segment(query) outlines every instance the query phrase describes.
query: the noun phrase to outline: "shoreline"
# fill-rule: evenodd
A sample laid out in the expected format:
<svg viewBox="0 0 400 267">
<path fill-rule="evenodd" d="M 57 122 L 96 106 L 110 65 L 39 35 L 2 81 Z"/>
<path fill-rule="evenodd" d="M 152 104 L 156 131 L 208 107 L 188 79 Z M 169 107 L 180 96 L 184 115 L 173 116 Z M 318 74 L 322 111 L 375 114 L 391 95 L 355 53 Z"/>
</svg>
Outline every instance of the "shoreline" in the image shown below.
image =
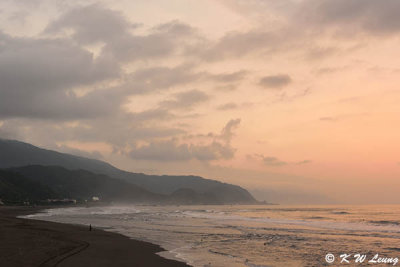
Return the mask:
<svg viewBox="0 0 400 267">
<path fill-rule="evenodd" d="M 0 237 L 1 241 L 0 250 L 0 261 L 3 266 L 17 267 L 34 266 L 58 266 L 62 267 L 77 266 L 105 266 L 144 266 L 189 267 L 186 263 L 162 257 L 156 253 L 167 251 L 158 245 L 142 241 L 132 239 L 124 235 L 95 228 L 91 231 L 85 226 L 51 222 L 33 219 L 19 218 L 17 216 L 29 215 L 51 207 L 20 207 L 0 206 Z"/>
</svg>

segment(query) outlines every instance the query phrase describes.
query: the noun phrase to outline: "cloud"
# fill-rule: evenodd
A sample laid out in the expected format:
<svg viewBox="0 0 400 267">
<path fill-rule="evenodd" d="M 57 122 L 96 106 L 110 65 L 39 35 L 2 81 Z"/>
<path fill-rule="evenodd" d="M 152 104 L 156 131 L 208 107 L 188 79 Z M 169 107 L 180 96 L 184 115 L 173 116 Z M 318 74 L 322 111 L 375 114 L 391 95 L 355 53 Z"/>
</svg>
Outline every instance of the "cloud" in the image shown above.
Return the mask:
<svg viewBox="0 0 400 267">
<path fill-rule="evenodd" d="M 295 164 L 300 165 L 302 165 L 312 163 L 312 161 L 310 160 L 305 160 L 301 161 L 295 162 Z"/>
<path fill-rule="evenodd" d="M 261 51 L 266 52 L 279 48 L 279 44 L 283 44 L 284 36 L 277 32 L 270 32 L 258 29 L 254 29 L 246 32 L 240 32 L 236 31 L 228 33 L 216 42 L 214 43 L 209 42 L 205 48 L 203 43 L 198 45 L 200 46 L 196 52 L 202 60 L 213 61 L 223 60 L 231 58 L 243 57 L 254 53 L 259 54 Z"/>
<path fill-rule="evenodd" d="M 320 117 L 320 120 L 323 121 L 334 121 L 337 119 L 333 117 Z"/>
<path fill-rule="evenodd" d="M 179 145 L 173 140 L 169 140 L 167 141 L 163 141 L 151 143 L 147 145 L 139 147 L 133 150 L 129 153 L 130 157 L 134 159 L 144 160 L 165 161 L 172 161 L 189 160 L 193 158 L 193 156 L 189 150 L 189 146 L 187 144 L 183 144 Z"/>
<path fill-rule="evenodd" d="M 277 95 L 278 97 L 278 99 L 273 101 L 272 103 L 285 102 L 290 102 L 300 98 L 302 98 L 311 94 L 312 90 L 311 88 L 307 88 L 300 91 L 296 91 L 296 92 L 292 94 L 288 94 L 287 92 L 282 92 L 281 94 Z"/>
<path fill-rule="evenodd" d="M 343 51 L 339 47 L 333 46 L 324 46 L 314 45 L 305 49 L 305 55 L 306 59 L 311 60 L 319 60 L 333 56 L 338 54 Z"/>
<path fill-rule="evenodd" d="M 185 85 L 197 82 L 210 82 L 222 84 L 222 87 L 229 87 L 229 90 L 246 77 L 247 71 L 240 71 L 229 73 L 213 73 L 205 71 L 196 71 L 194 64 L 184 63 L 176 66 L 154 66 L 146 68 L 137 69 L 131 73 L 127 74 L 125 77 L 125 86 L 130 93 L 135 94 L 141 94 L 152 93 L 156 91 L 164 91 L 177 86 Z"/>
<path fill-rule="evenodd" d="M 153 28 L 154 32 L 160 33 L 164 33 L 168 32 L 169 33 L 173 36 L 179 37 L 182 36 L 189 36 L 195 33 L 196 29 L 192 27 L 187 24 L 183 23 L 178 20 L 174 20 L 166 23 L 160 24 L 157 26 Z"/>
<path fill-rule="evenodd" d="M 269 166 L 276 167 L 290 165 L 303 165 L 308 164 L 312 162 L 311 160 L 305 160 L 294 162 L 290 162 L 281 160 L 275 157 L 269 156 L 265 156 L 261 154 L 254 154 L 254 157 L 251 155 L 247 155 L 247 159 L 250 160 L 254 160 L 254 158 L 258 159 L 260 159 L 263 163 L 264 165 Z"/>
<path fill-rule="evenodd" d="M 66 145 L 60 145 L 57 147 L 57 151 L 59 151 L 65 153 L 71 154 L 83 157 L 101 160 L 104 159 L 103 155 L 98 151 L 87 151 L 74 148 L 70 147 Z"/>
<path fill-rule="evenodd" d="M 228 85 L 216 86 L 215 89 L 219 91 L 229 92 L 233 91 L 237 89 L 237 86 L 233 84 L 226 84 Z"/>
<path fill-rule="evenodd" d="M 250 0 L 246 1 L 232 0 L 221 0 L 224 4 L 233 9 L 240 14 L 246 16 L 250 16 L 259 20 L 263 23 L 271 22 L 270 18 L 274 18 L 274 23 L 281 22 L 297 29 L 304 28 L 306 32 L 312 29 L 318 32 L 333 28 L 340 31 L 350 31 L 354 33 L 366 32 L 372 34 L 396 34 L 400 29 L 400 19 L 396 12 L 400 7 L 399 1 L 395 0 L 385 0 L 381 1 L 371 0 L 304 0 L 300 1 L 284 0 L 279 1 L 269 0 Z"/>
<path fill-rule="evenodd" d="M 213 44 L 202 45 L 199 53 L 204 60 L 213 61 L 254 55 L 263 57 L 277 54 L 304 53 L 304 60 L 314 60 L 333 56 L 339 54 L 346 54 L 350 51 L 358 50 L 366 44 L 370 44 L 370 38 L 354 38 L 355 35 L 363 35 L 367 37 L 376 37 L 378 42 L 382 36 L 396 36 L 400 30 L 400 18 L 396 12 L 400 7 L 400 2 L 396 0 L 386 0 L 382 1 L 370 0 L 328 0 L 276 1 L 254 0 L 245 1 L 233 0 L 221 0 L 224 4 L 245 18 L 259 25 L 247 31 L 233 31 L 228 33 Z M 265 25 L 269 25 L 268 30 L 265 29 Z"/>
<path fill-rule="evenodd" d="M 238 104 L 233 102 L 228 102 L 228 103 L 221 105 L 220 105 L 216 108 L 217 110 L 226 111 L 230 110 L 241 109 L 248 108 L 254 105 L 254 103 L 248 102 L 243 102 Z"/>
<path fill-rule="evenodd" d="M 97 57 L 80 44 L 93 43 L 101 41 L 110 43 L 119 42 L 121 38 L 136 38 L 128 31 L 134 26 L 126 21 L 119 12 L 105 9 L 98 5 L 75 8 L 50 24 L 46 30 L 46 34 L 55 33 L 72 28 L 74 31 L 71 37 L 57 38 L 50 36 L 43 38 L 27 37 L 23 38 L 15 37 L 0 33 L 0 78 L 2 82 L 0 86 L 0 118 L 19 118 L 54 119 L 68 120 L 93 118 L 113 115 L 120 110 L 121 106 L 129 95 L 141 93 L 150 93 L 160 90 L 165 90 L 178 85 L 192 83 L 201 79 L 228 81 L 240 79 L 244 72 L 221 74 L 210 74 L 206 72 L 194 72 L 192 66 L 185 64 L 174 67 L 150 67 L 136 70 L 129 74 L 122 75 L 121 67 L 127 58 L 120 60 L 115 57 L 115 50 L 108 56 L 107 47 L 103 49 Z M 192 28 L 176 21 L 165 23 L 154 28 L 149 35 L 163 35 L 165 39 L 170 39 L 174 43 L 179 35 L 190 34 Z M 74 90 L 78 87 L 86 87 L 93 91 L 79 97 Z M 118 86 L 108 88 L 100 83 L 111 82 L 119 82 Z M 101 18 L 106 16 L 107 25 L 102 24 Z M 97 85 L 101 85 L 102 90 L 96 90 Z M 155 41 L 154 43 L 162 46 L 162 43 Z M 184 95 L 176 97 L 190 97 Z M 143 55 L 143 51 L 138 54 Z"/>
<path fill-rule="evenodd" d="M 104 44 L 101 53 L 101 57 L 112 57 L 120 62 L 127 62 L 137 60 L 141 60 L 166 57 L 175 53 L 183 52 L 190 43 L 197 38 L 197 30 L 188 25 L 176 20 L 161 24 L 153 28 L 149 33 L 140 35 L 131 33 L 133 29 L 137 28 L 139 24 L 134 24 L 128 21 L 120 12 L 109 9 L 97 4 L 85 6 L 73 8 L 48 25 L 44 32 L 47 34 L 63 34 L 68 33 L 68 30 L 72 30 L 71 38 L 81 44 Z M 186 44 L 189 39 L 191 41 Z"/>
<path fill-rule="evenodd" d="M 259 85 L 265 88 L 281 88 L 286 86 L 292 82 L 292 80 L 290 76 L 286 74 L 277 74 L 279 75 L 274 75 L 266 76 L 262 77 L 259 82 Z"/>
<path fill-rule="evenodd" d="M 147 122 L 155 120 L 166 120 L 171 119 L 176 117 L 167 110 L 163 108 L 156 108 L 154 109 L 150 109 L 140 112 L 128 113 L 130 114 L 126 116 L 126 119 L 128 119 L 137 123 Z"/>
<path fill-rule="evenodd" d="M 337 72 L 343 71 L 348 68 L 348 66 L 345 66 L 341 67 L 327 67 L 319 68 L 314 71 L 315 74 L 320 75 L 325 75 L 339 73 Z"/>
<path fill-rule="evenodd" d="M 147 111 L 143 113 L 131 114 L 119 113 L 114 116 L 105 118 L 99 118 L 88 120 L 81 120 L 72 122 L 66 121 L 59 121 L 55 124 L 53 121 L 43 120 L 20 119 L 6 120 L 0 127 L 0 136 L 9 139 L 16 139 L 29 142 L 58 150 L 57 143 L 62 143 L 66 141 L 74 141 L 83 143 L 90 142 L 103 142 L 113 147 L 115 151 L 124 150 L 131 144 L 135 144 L 138 142 L 148 142 L 154 139 L 164 139 L 186 134 L 186 131 L 169 123 L 173 119 L 168 116 L 164 116 L 161 111 Z"/>
<path fill-rule="evenodd" d="M 234 135 L 234 130 L 238 128 L 240 124 L 241 120 L 242 119 L 233 119 L 229 121 L 222 130 L 220 135 L 219 137 L 229 144 L 231 140 Z"/>
<path fill-rule="evenodd" d="M 370 115 L 369 113 L 349 113 L 347 114 L 341 114 L 334 116 L 328 116 L 320 117 L 319 120 L 321 121 L 330 122 L 334 122 L 343 120 L 351 118 L 362 117 L 364 117 Z M 347 101 L 351 101 L 350 102 L 357 100 L 359 98 L 347 98 L 349 99 L 340 100 L 339 102 L 343 103 Z"/>
<path fill-rule="evenodd" d="M 207 161 L 219 159 L 228 159 L 233 157 L 234 151 L 231 147 L 229 147 L 217 142 L 213 142 L 208 145 L 182 144 L 177 143 L 175 140 L 164 141 L 154 142 L 144 146 L 139 147 L 133 150 L 129 154 L 131 158 L 139 160 L 166 161 L 186 161 L 194 159 L 202 161 Z"/>
<path fill-rule="evenodd" d="M 107 42 L 118 41 L 121 37 L 130 35 L 129 30 L 136 28 L 139 25 L 128 22 L 120 12 L 105 8 L 98 4 L 95 4 L 87 6 L 74 8 L 63 14 L 47 26 L 44 32 L 47 34 L 55 34 L 69 30 L 73 30 L 72 37 L 75 40 L 80 43 L 87 44 L 91 44 L 99 42 Z"/>
<path fill-rule="evenodd" d="M 270 166 L 280 166 L 287 165 L 287 162 L 279 160 L 278 158 L 274 157 L 267 157 L 269 156 L 265 157 L 263 155 L 262 159 L 264 164 Z"/>
<path fill-rule="evenodd" d="M 173 99 L 169 100 L 162 101 L 159 105 L 161 108 L 170 109 L 190 109 L 194 106 L 206 101 L 208 101 L 210 97 L 208 95 L 201 91 L 197 90 L 192 90 L 188 91 L 177 93 L 173 95 Z"/>
<path fill-rule="evenodd" d="M 48 118 L 69 118 L 78 117 L 83 118 L 100 116 L 110 112 L 110 105 L 115 99 L 108 97 L 107 91 L 102 91 L 107 101 L 96 91 L 85 97 L 78 97 L 70 90 L 76 87 L 92 85 L 119 76 L 120 70 L 116 62 L 94 59 L 92 54 L 85 50 L 64 39 L 44 39 L 12 37 L 8 35 L 0 33 L 0 41 L 1 45 L 0 54 L 0 117 L 6 118 L 15 117 Z"/>
<path fill-rule="evenodd" d="M 239 71 L 238 71 L 230 73 L 214 74 L 210 74 L 208 75 L 211 80 L 219 82 L 226 83 L 236 82 L 244 79 L 246 76 L 248 72 L 243 70 Z"/>
<path fill-rule="evenodd" d="M 129 35 L 107 44 L 103 49 L 104 54 L 113 56 L 121 62 L 126 62 L 139 60 L 158 59 L 170 56 L 184 54 L 190 44 L 196 37 L 196 32 L 194 29 L 192 33 L 184 32 L 176 29 L 184 27 L 191 28 L 187 25 L 176 21 L 172 23 L 176 26 L 174 27 L 170 26 L 166 27 L 161 27 L 164 25 L 160 25 L 159 30 L 150 33 L 146 35 Z"/>
<path fill-rule="evenodd" d="M 131 73 L 127 75 L 126 79 L 126 83 L 127 91 L 133 94 L 146 93 L 151 93 L 158 90 L 166 90 L 176 86 L 189 84 L 195 82 L 203 78 L 203 73 L 197 73 L 193 71 L 193 65 L 184 64 L 173 67 L 153 67 L 138 69 Z"/>
<path fill-rule="evenodd" d="M 218 110 L 224 110 L 222 111 L 229 110 L 233 110 L 238 108 L 238 105 L 236 103 L 230 102 L 225 104 L 224 104 L 217 107 Z"/>
<path fill-rule="evenodd" d="M 212 140 L 207 144 L 181 143 L 176 139 L 172 139 L 164 141 L 157 141 L 151 142 L 146 145 L 139 146 L 133 149 L 128 155 L 132 158 L 138 160 L 165 161 L 186 161 L 190 160 L 209 161 L 220 159 L 230 159 L 234 156 L 236 149 L 233 148 L 230 143 L 234 133 L 233 131 L 237 128 L 240 123 L 240 119 L 235 119 L 228 122 L 222 130 L 220 135 L 211 134 L 207 135 Z"/>
<path fill-rule="evenodd" d="M 305 22 L 312 27 L 323 29 L 328 27 L 332 27 L 341 32 L 354 33 L 362 32 L 374 35 L 389 34 L 394 34 L 400 32 L 400 18 L 397 12 L 400 8 L 400 2 L 396 0 L 386 0 L 382 1 L 368 0 L 308 0 L 300 3 L 297 20 Z"/>
<path fill-rule="evenodd" d="M 204 71 L 195 71 L 195 65 L 181 64 L 175 67 L 150 65 L 150 67 L 137 69 L 129 73 L 122 73 L 123 65 L 136 60 L 145 60 L 155 58 L 161 58 L 182 53 L 191 47 L 199 47 L 192 56 L 197 57 L 209 56 L 215 59 L 224 59 L 268 49 L 279 44 L 281 39 L 276 34 L 255 29 L 248 32 L 230 32 L 215 43 L 202 37 L 198 31 L 189 25 L 176 20 L 157 25 L 145 33 L 138 35 L 135 31 L 138 25 L 127 20 L 120 12 L 112 10 L 98 4 L 71 8 L 50 23 L 45 30 L 42 38 L 31 37 L 19 38 L 0 33 L 2 48 L 0 52 L 0 76 L 2 83 L 0 90 L 0 118 L 11 118 L 59 119 L 66 120 L 95 118 L 114 115 L 121 111 L 121 106 L 128 96 L 136 94 L 153 93 L 179 86 L 201 81 L 209 81 L 222 84 L 216 87 L 222 90 L 234 90 L 239 82 L 245 78 L 248 72 L 243 70 L 226 73 L 211 73 Z M 161 107 L 168 108 L 184 107 L 183 103 L 196 104 L 206 100 L 207 96 L 191 93 L 192 94 L 174 95 L 174 99 L 165 101 Z M 289 83 L 284 77 L 271 77 L 264 82 L 269 86 L 279 87 Z M 96 57 L 86 49 L 86 45 L 99 44 L 103 47 Z M 88 87 L 93 91 L 80 97 L 73 90 L 79 87 Z M 109 87 L 102 85 L 103 82 L 115 82 L 117 86 Z M 96 90 L 97 85 L 101 85 L 102 90 Z"/>
</svg>

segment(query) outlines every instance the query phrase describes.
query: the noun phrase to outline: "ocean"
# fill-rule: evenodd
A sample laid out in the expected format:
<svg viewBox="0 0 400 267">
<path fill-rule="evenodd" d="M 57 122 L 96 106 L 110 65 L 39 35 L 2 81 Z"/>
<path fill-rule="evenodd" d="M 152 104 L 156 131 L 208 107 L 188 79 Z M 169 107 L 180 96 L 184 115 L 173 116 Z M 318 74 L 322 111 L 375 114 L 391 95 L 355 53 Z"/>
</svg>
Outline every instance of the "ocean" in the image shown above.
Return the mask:
<svg viewBox="0 0 400 267">
<path fill-rule="evenodd" d="M 392 266 L 399 265 L 400 251 L 400 205 L 376 206 L 322 206 L 244 205 L 200 206 L 162 206 L 128 205 L 130 206 L 77 207 L 49 209 L 37 214 L 24 216 L 33 219 L 38 219 L 66 223 L 89 225 L 93 227 L 119 233 L 137 239 L 161 245 L 167 252 L 159 253 L 164 257 L 181 260 L 193 266 L 227 266 L 231 267 L 242 266 L 255 267 L 278 266 L 357 266 L 361 265 Z"/>
</svg>

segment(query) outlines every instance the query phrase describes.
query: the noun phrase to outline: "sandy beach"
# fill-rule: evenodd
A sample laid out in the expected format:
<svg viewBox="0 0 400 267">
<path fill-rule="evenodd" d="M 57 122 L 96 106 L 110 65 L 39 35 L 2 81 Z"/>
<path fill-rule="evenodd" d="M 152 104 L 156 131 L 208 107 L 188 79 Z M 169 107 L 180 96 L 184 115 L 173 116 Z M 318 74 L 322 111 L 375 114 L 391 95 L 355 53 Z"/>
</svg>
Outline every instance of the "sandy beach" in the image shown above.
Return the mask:
<svg viewBox="0 0 400 267">
<path fill-rule="evenodd" d="M 0 207 L 0 260 L 1 266 L 9 267 L 48 266 L 58 266 L 63 267 L 72 266 L 76 267 L 83 266 L 96 266 L 96 267 L 107 266 L 189 266 L 184 263 L 163 258 L 155 253 L 157 253 L 164 250 L 160 247 L 150 243 L 134 240 L 119 234 L 107 232 L 99 229 L 93 229 L 89 231 L 88 227 L 64 224 L 35 220 L 16 218 L 16 216 L 33 213 L 40 208 L 18 207 Z"/>
</svg>

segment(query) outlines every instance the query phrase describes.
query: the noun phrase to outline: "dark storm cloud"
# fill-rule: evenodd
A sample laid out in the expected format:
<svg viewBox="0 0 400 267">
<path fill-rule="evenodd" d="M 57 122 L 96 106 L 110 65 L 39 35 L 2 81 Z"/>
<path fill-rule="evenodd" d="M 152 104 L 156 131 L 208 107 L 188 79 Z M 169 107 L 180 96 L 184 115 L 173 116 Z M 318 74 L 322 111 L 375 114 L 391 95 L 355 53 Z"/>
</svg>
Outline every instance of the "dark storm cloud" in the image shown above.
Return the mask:
<svg viewBox="0 0 400 267">
<path fill-rule="evenodd" d="M 207 136 L 212 139 L 210 143 L 205 145 L 201 144 L 197 144 L 179 143 L 177 139 L 172 139 L 164 141 L 155 141 L 143 146 L 136 147 L 129 154 L 131 158 L 140 160 L 163 161 L 186 161 L 194 159 L 202 161 L 208 161 L 220 159 L 229 159 L 233 157 L 236 150 L 231 146 L 230 142 L 234 134 L 234 130 L 240 125 L 240 119 L 236 119 L 234 120 L 230 120 L 221 131 L 220 135 L 208 134 Z"/>
<path fill-rule="evenodd" d="M 290 76 L 286 74 L 278 74 L 280 75 L 275 75 L 265 76 L 259 80 L 259 85 L 265 88 L 281 88 L 286 86 L 292 82 L 292 80 Z"/>
</svg>

